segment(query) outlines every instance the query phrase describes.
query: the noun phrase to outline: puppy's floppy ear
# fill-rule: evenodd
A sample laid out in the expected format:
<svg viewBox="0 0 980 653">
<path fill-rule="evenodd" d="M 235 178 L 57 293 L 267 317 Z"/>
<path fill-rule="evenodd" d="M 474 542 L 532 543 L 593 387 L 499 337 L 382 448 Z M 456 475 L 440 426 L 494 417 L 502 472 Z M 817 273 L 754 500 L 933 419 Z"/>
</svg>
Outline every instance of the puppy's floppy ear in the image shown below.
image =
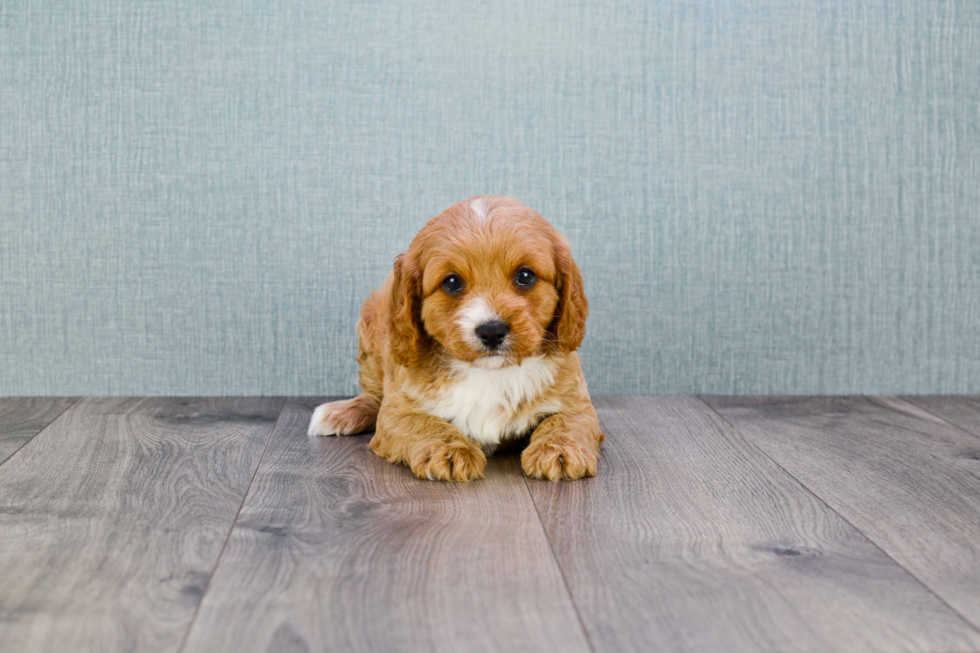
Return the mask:
<svg viewBox="0 0 980 653">
<path fill-rule="evenodd" d="M 559 298 L 554 319 L 550 328 L 560 349 L 567 354 L 578 348 L 585 334 L 588 311 L 588 303 L 584 293 L 584 288 L 580 271 L 572 256 L 569 244 L 560 234 L 555 240 L 554 250 Z"/>
<path fill-rule="evenodd" d="M 395 260 L 393 268 L 393 278 L 388 297 L 388 312 L 391 353 L 395 361 L 402 365 L 411 367 L 417 364 L 427 337 L 423 328 L 421 318 L 421 276 L 416 262 L 405 254 L 400 254 Z"/>
</svg>

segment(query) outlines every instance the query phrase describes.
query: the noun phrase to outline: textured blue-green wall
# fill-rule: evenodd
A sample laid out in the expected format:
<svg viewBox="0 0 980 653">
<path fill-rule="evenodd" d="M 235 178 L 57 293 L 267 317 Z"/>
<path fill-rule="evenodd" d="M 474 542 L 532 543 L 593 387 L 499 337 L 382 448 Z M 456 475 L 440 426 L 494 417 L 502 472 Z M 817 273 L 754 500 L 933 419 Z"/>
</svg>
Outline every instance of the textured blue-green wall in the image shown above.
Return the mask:
<svg viewBox="0 0 980 653">
<path fill-rule="evenodd" d="M 0 394 L 129 394 L 350 393 L 356 386 L 354 322 L 360 302 L 424 221 L 454 201 L 479 193 L 513 194 L 541 211 L 572 239 L 593 309 L 583 355 L 596 393 L 980 392 L 980 1 L 784 0 L 577 2 L 381 2 L 156 0 L 152 2 L 0 0 Z"/>
</svg>

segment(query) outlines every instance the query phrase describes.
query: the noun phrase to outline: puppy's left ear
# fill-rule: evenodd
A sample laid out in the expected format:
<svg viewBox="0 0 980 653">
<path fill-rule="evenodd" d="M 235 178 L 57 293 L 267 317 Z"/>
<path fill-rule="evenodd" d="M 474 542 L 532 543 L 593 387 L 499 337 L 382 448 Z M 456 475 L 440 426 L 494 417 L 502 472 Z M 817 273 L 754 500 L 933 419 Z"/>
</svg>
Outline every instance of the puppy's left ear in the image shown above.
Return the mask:
<svg viewBox="0 0 980 653">
<path fill-rule="evenodd" d="M 558 235 L 555 241 L 554 250 L 559 298 L 554 319 L 550 328 L 560 349 L 566 353 L 576 350 L 583 340 L 586 330 L 586 320 L 588 313 L 588 303 L 584 293 L 584 288 L 580 271 L 572 256 L 570 246 L 565 238 Z"/>
</svg>

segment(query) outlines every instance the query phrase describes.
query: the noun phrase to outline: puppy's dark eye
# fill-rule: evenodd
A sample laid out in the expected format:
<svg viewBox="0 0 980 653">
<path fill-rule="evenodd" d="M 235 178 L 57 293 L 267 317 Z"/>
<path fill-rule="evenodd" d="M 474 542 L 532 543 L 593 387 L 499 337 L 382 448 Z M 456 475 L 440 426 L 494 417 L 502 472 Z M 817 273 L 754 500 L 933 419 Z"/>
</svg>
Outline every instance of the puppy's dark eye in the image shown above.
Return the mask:
<svg viewBox="0 0 980 653">
<path fill-rule="evenodd" d="M 442 286 L 445 291 L 450 294 L 455 294 L 461 291 L 463 287 L 463 280 L 457 275 L 450 275 L 442 282 Z"/>
<path fill-rule="evenodd" d="M 516 273 L 515 282 L 519 287 L 528 288 L 534 284 L 536 280 L 535 274 L 530 269 L 523 268 Z"/>
</svg>

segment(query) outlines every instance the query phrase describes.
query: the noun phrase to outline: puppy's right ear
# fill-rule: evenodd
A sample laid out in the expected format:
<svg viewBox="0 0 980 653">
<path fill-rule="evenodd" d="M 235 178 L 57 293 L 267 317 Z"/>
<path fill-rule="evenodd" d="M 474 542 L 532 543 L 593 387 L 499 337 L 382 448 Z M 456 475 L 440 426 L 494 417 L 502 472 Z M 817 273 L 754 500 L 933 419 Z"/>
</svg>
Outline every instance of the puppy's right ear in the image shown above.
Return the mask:
<svg viewBox="0 0 980 653">
<path fill-rule="evenodd" d="M 560 349 L 566 353 L 576 350 L 583 340 L 586 329 L 586 320 L 588 313 L 588 301 L 585 297 L 581 273 L 571 254 L 571 249 L 565 238 L 559 235 L 555 241 L 555 262 L 558 273 L 559 299 L 555 317 L 551 328 Z"/>
<path fill-rule="evenodd" d="M 427 338 L 421 320 L 421 274 L 415 261 L 401 253 L 395 260 L 393 268 L 393 277 L 388 296 L 388 312 L 391 355 L 398 364 L 410 367 L 417 365 Z"/>
</svg>

